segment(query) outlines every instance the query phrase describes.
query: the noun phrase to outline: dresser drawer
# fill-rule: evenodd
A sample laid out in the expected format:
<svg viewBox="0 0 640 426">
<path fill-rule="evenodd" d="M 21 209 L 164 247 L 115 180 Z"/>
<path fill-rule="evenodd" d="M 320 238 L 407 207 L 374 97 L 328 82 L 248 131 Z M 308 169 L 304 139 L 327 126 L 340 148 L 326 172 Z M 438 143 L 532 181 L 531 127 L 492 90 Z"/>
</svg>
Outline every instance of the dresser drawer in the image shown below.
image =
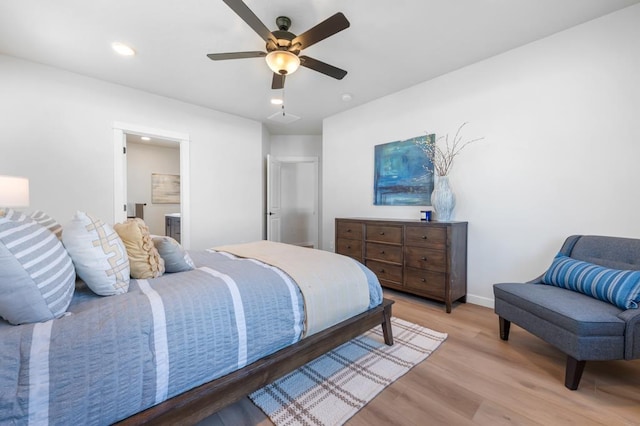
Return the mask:
<svg viewBox="0 0 640 426">
<path fill-rule="evenodd" d="M 407 226 L 405 232 L 405 243 L 407 246 L 430 247 L 444 249 L 446 248 L 447 236 L 446 228 L 441 227 L 419 226 Z"/>
<path fill-rule="evenodd" d="M 402 226 L 376 225 L 372 225 L 366 224 L 366 240 L 368 241 L 383 242 L 397 244 L 402 244 Z"/>
<path fill-rule="evenodd" d="M 358 240 L 362 240 L 363 236 L 363 224 L 356 222 L 338 222 L 337 225 L 336 233 L 337 238 L 342 238 Z"/>
<path fill-rule="evenodd" d="M 389 264 L 377 261 L 366 260 L 365 265 L 375 273 L 379 280 L 390 281 L 398 283 L 402 283 L 402 265 L 397 265 Z"/>
<path fill-rule="evenodd" d="M 386 244 L 366 242 L 366 248 L 365 257 L 369 259 L 380 260 L 402 264 L 402 246 L 394 246 Z"/>
<path fill-rule="evenodd" d="M 406 275 L 404 284 L 406 288 L 422 295 L 430 297 L 439 300 L 445 300 L 445 274 L 440 272 L 431 271 L 411 268 L 406 268 Z"/>
<path fill-rule="evenodd" d="M 433 271 L 443 272 L 447 272 L 447 256 L 445 250 L 440 250 L 417 247 L 405 246 L 404 250 L 405 256 L 405 266 L 421 269 L 425 269 Z"/>
<path fill-rule="evenodd" d="M 354 240 L 342 238 L 337 239 L 336 251 L 337 253 L 355 258 L 360 261 L 362 261 L 362 240 Z"/>
</svg>

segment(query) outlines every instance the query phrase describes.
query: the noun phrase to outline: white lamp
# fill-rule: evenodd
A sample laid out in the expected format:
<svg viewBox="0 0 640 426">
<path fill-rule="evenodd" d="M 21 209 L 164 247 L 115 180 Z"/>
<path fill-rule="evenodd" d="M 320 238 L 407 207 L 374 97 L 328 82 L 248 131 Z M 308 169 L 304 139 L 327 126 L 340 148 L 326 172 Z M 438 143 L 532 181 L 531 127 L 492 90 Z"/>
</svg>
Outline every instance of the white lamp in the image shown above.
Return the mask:
<svg viewBox="0 0 640 426">
<path fill-rule="evenodd" d="M 296 71 L 300 65 L 300 60 L 298 56 L 286 50 L 275 50 L 268 53 L 265 59 L 268 65 L 273 72 L 277 74 L 287 75 Z"/>
<path fill-rule="evenodd" d="M 21 177 L 4 176 L 0 175 L 0 207 L 27 207 L 29 204 L 29 182 L 27 178 Z"/>
</svg>

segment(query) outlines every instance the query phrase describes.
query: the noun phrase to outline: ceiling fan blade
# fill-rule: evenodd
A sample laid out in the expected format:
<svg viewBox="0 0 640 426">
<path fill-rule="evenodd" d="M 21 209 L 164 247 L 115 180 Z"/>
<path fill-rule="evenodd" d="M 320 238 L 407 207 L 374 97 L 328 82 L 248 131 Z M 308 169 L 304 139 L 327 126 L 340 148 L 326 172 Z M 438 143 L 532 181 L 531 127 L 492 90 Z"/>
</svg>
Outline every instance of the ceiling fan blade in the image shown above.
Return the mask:
<svg viewBox="0 0 640 426">
<path fill-rule="evenodd" d="M 346 17 L 340 12 L 339 12 L 300 35 L 299 35 L 292 40 L 292 46 L 300 43 L 300 49 L 304 49 L 312 45 L 349 27 L 350 24 Z"/>
<path fill-rule="evenodd" d="M 242 19 L 261 37 L 266 41 L 272 40 L 277 42 L 269 30 L 242 0 L 222 0 L 226 4 Z"/>
<path fill-rule="evenodd" d="M 266 56 L 266 52 L 258 51 L 249 51 L 245 52 L 241 52 L 221 53 L 215 53 L 207 54 L 207 57 L 212 60 L 219 60 L 238 59 L 247 58 L 262 57 Z"/>
<path fill-rule="evenodd" d="M 340 80 L 346 76 L 347 71 L 341 69 L 307 56 L 300 56 L 301 65 L 307 68 L 311 69 L 329 76 L 334 78 Z"/>
<path fill-rule="evenodd" d="M 274 73 L 273 74 L 272 85 L 272 89 L 283 89 L 284 87 L 285 79 L 285 75 Z"/>
</svg>

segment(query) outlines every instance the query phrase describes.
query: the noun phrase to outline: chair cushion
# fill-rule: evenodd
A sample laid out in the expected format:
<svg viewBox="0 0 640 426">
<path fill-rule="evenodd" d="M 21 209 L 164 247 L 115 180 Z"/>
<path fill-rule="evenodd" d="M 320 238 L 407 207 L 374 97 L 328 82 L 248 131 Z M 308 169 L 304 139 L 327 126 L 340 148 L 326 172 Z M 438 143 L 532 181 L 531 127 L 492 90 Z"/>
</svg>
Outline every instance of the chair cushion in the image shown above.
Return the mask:
<svg viewBox="0 0 640 426">
<path fill-rule="evenodd" d="M 625 331 L 625 322 L 617 316 L 623 311 L 612 304 L 598 300 L 580 293 L 553 286 L 536 284 L 510 283 L 494 284 L 494 293 L 496 300 L 500 299 L 527 312 L 531 313 L 537 317 L 550 322 L 576 335 L 585 336 L 623 336 Z M 510 318 L 509 320 L 518 323 L 516 319 Z"/>
<path fill-rule="evenodd" d="M 542 283 L 556 286 L 579 292 L 606 302 L 611 303 L 622 309 L 637 308 L 640 300 L 640 271 L 622 270 L 612 269 L 572 258 L 559 253 L 554 259 L 550 267 L 542 278 Z"/>
</svg>

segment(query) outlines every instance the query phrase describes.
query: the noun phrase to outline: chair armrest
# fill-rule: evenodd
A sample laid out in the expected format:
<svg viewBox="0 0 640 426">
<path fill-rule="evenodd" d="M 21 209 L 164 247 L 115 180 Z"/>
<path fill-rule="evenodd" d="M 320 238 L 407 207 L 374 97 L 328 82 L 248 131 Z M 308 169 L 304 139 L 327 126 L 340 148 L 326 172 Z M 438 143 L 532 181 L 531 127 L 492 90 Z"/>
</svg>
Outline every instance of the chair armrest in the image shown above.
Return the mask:
<svg viewBox="0 0 640 426">
<path fill-rule="evenodd" d="M 640 358 L 640 309 L 629 309 L 617 314 L 619 318 L 625 321 L 626 325 L 625 330 L 625 345 L 624 356 L 626 360 Z"/>
<path fill-rule="evenodd" d="M 543 282 L 542 279 L 546 272 L 545 272 L 534 279 L 526 282 L 526 283 L 533 284 L 540 284 Z"/>
</svg>

